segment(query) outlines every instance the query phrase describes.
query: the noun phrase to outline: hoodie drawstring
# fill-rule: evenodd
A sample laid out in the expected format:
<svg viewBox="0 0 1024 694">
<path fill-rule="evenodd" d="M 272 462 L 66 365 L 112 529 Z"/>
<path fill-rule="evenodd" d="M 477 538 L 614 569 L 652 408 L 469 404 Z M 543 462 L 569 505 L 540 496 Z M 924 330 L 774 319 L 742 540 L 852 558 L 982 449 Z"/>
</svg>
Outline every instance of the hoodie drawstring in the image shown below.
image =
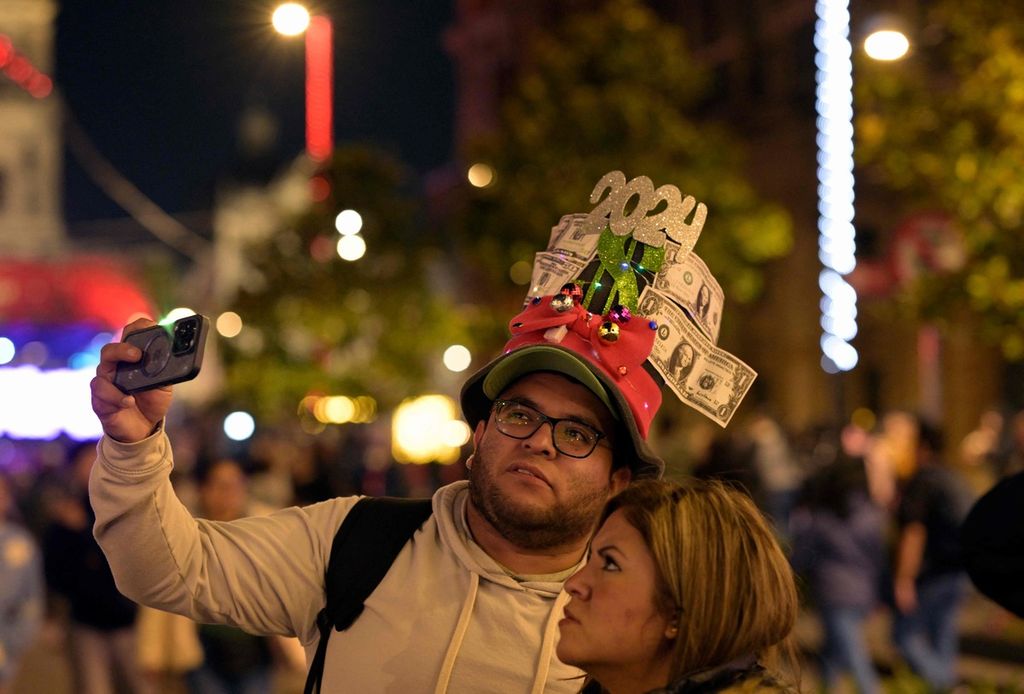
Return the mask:
<svg viewBox="0 0 1024 694">
<path fill-rule="evenodd" d="M 547 682 L 554 646 L 555 637 L 558 623 L 563 613 L 563 609 L 570 596 L 564 590 L 557 597 L 546 621 L 535 678 L 531 690 L 531 694 L 542 694 Z"/>
<path fill-rule="evenodd" d="M 471 583 L 461 609 L 457 623 L 443 662 L 435 689 L 435 694 L 445 694 L 452 672 L 457 655 L 469 625 L 479 586 L 479 576 L 474 572 L 470 572 Z"/>
</svg>

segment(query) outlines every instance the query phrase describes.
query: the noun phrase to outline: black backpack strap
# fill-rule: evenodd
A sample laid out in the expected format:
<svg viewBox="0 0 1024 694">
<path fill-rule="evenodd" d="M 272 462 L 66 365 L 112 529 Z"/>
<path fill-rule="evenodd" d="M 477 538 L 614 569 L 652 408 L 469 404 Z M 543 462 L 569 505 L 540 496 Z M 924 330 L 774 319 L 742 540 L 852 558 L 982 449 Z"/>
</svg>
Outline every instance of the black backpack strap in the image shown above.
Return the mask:
<svg viewBox="0 0 1024 694">
<path fill-rule="evenodd" d="M 386 497 L 365 497 L 356 503 L 341 524 L 333 541 L 326 579 L 326 607 L 319 612 L 317 619 L 320 638 L 306 681 L 304 694 L 315 694 L 320 692 L 325 662 L 327 642 L 332 628 L 341 631 L 348 628 L 362 613 L 365 601 L 377 587 L 404 546 L 432 513 L 431 499 L 402 499 Z"/>
</svg>

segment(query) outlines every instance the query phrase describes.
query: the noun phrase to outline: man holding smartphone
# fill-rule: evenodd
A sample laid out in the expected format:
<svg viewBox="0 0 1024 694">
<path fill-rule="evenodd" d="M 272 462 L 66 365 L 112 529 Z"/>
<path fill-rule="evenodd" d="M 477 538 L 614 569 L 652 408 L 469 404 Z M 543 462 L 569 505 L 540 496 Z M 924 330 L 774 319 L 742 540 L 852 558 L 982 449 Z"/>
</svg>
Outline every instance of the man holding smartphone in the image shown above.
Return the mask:
<svg viewBox="0 0 1024 694">
<path fill-rule="evenodd" d="M 582 282 L 565 284 L 556 294 L 532 297 L 510 324 L 513 336 L 500 356 L 468 379 L 460 394 L 464 416 L 474 429 L 473 452 L 465 462 L 470 478 L 439 489 L 432 498 L 433 512 L 401 550 L 352 626 L 327 640 L 322 691 L 381 692 L 571 692 L 579 689 L 581 672 L 558 661 L 554 647 L 564 600 L 561 584 L 582 565 L 593 528 L 605 502 L 634 478 L 660 476 L 664 465 L 646 443 L 651 421 L 661 402 L 660 380 L 647 367 L 658 332 L 658 323 L 638 315 L 616 304 L 608 312 L 583 303 Z M 128 343 L 104 346 L 92 389 L 93 407 L 105 431 L 89 488 L 97 517 L 95 534 L 109 560 L 120 589 L 136 601 L 201 621 L 232 624 L 252 633 L 297 635 L 312 662 L 320 637 L 316 618 L 325 604 L 325 578 L 335 534 L 358 498 L 338 498 L 303 508 L 288 508 L 264 517 L 218 522 L 194 519 L 175 496 L 169 481 L 173 452 L 161 425 L 171 403 L 170 386 L 127 395 L 112 382 L 119 362 L 138 362 L 142 351 Z M 142 319 L 125 328 L 127 334 L 152 324 Z M 358 555 L 344 560 L 362 566 Z"/>
</svg>

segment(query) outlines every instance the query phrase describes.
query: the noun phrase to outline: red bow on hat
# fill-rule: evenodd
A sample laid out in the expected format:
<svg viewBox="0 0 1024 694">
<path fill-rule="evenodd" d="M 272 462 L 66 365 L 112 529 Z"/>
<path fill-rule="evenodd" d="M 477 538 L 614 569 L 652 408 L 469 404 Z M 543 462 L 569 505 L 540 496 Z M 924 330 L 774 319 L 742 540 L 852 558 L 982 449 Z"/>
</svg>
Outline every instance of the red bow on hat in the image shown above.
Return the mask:
<svg viewBox="0 0 1024 694">
<path fill-rule="evenodd" d="M 585 359 L 608 377 L 617 388 L 630 408 L 642 437 L 646 438 L 651 420 L 661 403 L 661 392 L 659 386 L 643 366 L 653 347 L 657 325 L 639 316 L 632 316 L 624 309 L 614 310 L 604 317 L 589 312 L 565 294 L 532 299 L 528 306 L 510 321 L 511 338 L 505 346 L 506 353 L 528 345 L 549 344 L 566 349 Z"/>
</svg>

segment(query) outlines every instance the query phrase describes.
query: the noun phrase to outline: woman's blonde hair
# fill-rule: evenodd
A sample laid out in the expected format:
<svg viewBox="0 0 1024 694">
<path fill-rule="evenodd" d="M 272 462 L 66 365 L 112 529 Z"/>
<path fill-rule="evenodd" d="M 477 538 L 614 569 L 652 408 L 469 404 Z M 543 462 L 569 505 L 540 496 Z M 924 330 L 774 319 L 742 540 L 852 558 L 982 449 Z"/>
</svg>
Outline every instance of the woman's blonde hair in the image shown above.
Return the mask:
<svg viewBox="0 0 1024 694">
<path fill-rule="evenodd" d="M 683 485 L 661 480 L 644 480 L 634 483 L 610 501 L 603 512 L 601 522 L 617 510 L 643 535 L 657 567 L 656 607 L 678 622 L 678 635 L 667 648 L 672 665 L 670 681 L 718 667 L 747 655 L 775 673 L 795 669 L 794 651 L 790 637 L 797 615 L 798 599 L 793 573 L 769 523 L 747 495 L 718 481 L 695 481 Z"/>
</svg>

